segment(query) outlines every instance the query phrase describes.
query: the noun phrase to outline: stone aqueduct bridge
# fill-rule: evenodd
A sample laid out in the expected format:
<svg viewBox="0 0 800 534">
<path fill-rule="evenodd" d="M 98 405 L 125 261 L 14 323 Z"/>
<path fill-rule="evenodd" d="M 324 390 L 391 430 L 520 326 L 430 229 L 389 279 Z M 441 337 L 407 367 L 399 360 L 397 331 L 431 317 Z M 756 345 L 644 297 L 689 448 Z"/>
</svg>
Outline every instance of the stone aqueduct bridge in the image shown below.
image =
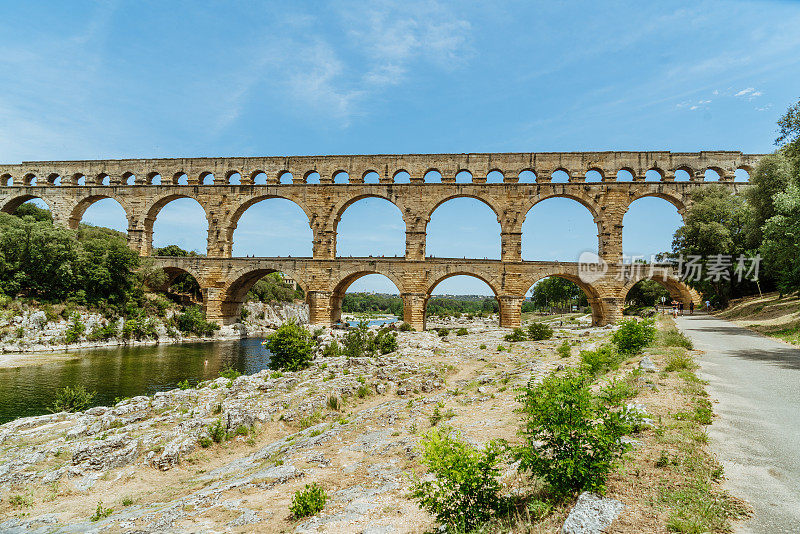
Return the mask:
<svg viewBox="0 0 800 534">
<path fill-rule="evenodd" d="M 50 206 L 55 223 L 76 228 L 88 206 L 104 198 L 116 199 L 127 213 L 129 245 L 143 256 L 151 256 L 153 224 L 161 208 L 177 198 L 194 198 L 204 208 L 208 225 L 207 257 L 187 258 L 153 257 L 170 274 L 191 273 L 201 285 L 208 318 L 224 323 L 236 321 L 245 294 L 260 277 L 272 271 L 282 271 L 296 280 L 306 292 L 312 324 L 328 324 L 340 318 L 342 296 L 353 281 L 367 274 L 380 273 L 394 281 L 403 298 L 405 320 L 418 329 L 425 328 L 425 305 L 437 283 L 451 276 L 463 274 L 479 277 L 491 287 L 499 301 L 501 326 L 519 326 L 521 302 L 532 284 L 546 276 L 559 276 L 576 282 L 588 295 L 595 325 L 618 320 L 627 291 L 645 274 L 622 274 L 622 219 L 632 201 L 651 195 L 667 200 L 682 214 L 691 202 L 691 192 L 708 185 L 703 175 L 709 168 L 717 172 L 720 183 L 736 192 L 747 185 L 732 181 L 738 168 L 751 172 L 761 155 L 719 151 L 693 153 L 649 152 L 616 152 L 378 155 L 24 162 L 0 167 L 0 210 L 11 213 L 25 201 L 38 197 Z M 564 196 L 580 203 L 590 211 L 598 228 L 598 254 L 610 267 L 596 281 L 584 282 L 578 276 L 578 263 L 521 261 L 522 224 L 529 209 L 542 200 Z M 307 215 L 313 234 L 313 258 L 231 258 L 232 240 L 239 218 L 251 205 L 268 198 L 285 198 L 297 203 Z M 434 210 L 445 201 L 458 197 L 473 197 L 487 204 L 495 213 L 501 228 L 501 260 L 443 259 L 425 256 L 426 228 Z M 406 253 L 404 258 L 336 258 L 337 223 L 348 206 L 366 197 L 381 197 L 399 207 L 406 225 Z M 652 266 L 674 298 L 687 302 L 699 297 L 678 280 L 668 266 Z M 424 177 L 430 170 L 440 172 L 442 183 L 426 183 Z M 552 173 L 563 170 L 569 178 L 566 183 L 553 183 Z M 535 183 L 519 183 L 522 171 L 535 172 Z M 630 172 L 634 181 L 620 182 L 615 178 L 621 169 Z M 503 177 L 502 183 L 487 183 L 487 175 L 497 170 Z M 470 183 L 456 183 L 456 174 L 469 172 Z M 401 172 L 409 173 L 409 183 L 394 183 Z M 589 171 L 599 172 L 600 181 L 586 182 Z M 645 181 L 646 172 L 657 171 L 659 181 Z M 687 172 L 688 181 L 675 181 L 678 170 Z M 346 175 L 348 183 L 335 183 Z M 318 175 L 319 183 L 308 183 Z"/>
</svg>

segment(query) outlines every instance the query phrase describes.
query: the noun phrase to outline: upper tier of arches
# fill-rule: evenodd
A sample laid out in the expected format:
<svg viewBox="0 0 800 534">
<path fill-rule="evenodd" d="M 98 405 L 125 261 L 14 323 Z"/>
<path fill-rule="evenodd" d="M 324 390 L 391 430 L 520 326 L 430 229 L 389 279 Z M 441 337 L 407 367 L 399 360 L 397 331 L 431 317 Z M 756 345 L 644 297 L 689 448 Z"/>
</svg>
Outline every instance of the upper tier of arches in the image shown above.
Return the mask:
<svg viewBox="0 0 800 534">
<path fill-rule="evenodd" d="M 730 151 L 714 151 L 691 153 L 662 152 L 601 152 L 392 155 L 312 156 L 248 158 L 208 158 L 55 162 L 27 162 L 16 165 L 0 165 L 0 185 L 72 186 L 77 185 L 202 185 L 206 186 L 266 184 L 270 185 L 311 184 L 396 183 L 496 183 L 561 182 L 670 181 L 685 179 L 692 181 L 723 181 L 742 180 L 741 172 L 751 173 L 761 155 Z"/>
</svg>

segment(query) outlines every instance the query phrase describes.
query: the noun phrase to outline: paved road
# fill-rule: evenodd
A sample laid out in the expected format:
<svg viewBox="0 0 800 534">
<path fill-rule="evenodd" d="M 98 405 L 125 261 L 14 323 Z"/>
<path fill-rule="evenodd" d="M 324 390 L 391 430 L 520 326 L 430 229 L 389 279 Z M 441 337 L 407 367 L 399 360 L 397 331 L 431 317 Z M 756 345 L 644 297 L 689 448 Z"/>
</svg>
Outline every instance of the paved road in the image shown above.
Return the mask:
<svg viewBox="0 0 800 534">
<path fill-rule="evenodd" d="M 678 317 L 677 324 L 692 340 L 696 348 L 706 352 L 699 359 L 701 366 L 700 376 L 709 381 L 709 394 L 719 403 L 715 404 L 716 417 L 709 432 L 711 446 L 725 469 L 727 489 L 750 502 L 754 510 L 754 516 L 739 527 L 737 533 L 800 533 L 800 349 L 763 337 L 727 321 L 705 315 Z"/>
</svg>

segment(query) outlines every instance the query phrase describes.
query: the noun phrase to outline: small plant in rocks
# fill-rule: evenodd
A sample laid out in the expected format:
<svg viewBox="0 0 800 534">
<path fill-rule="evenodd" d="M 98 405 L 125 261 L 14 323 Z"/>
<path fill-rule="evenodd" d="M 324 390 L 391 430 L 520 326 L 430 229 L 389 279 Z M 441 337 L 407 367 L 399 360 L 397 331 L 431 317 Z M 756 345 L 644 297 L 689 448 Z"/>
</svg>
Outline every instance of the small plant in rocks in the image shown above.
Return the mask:
<svg viewBox="0 0 800 534">
<path fill-rule="evenodd" d="M 89 407 L 96 396 L 96 392 L 92 391 L 87 391 L 84 386 L 70 387 L 68 386 L 57 391 L 54 401 L 51 408 L 54 413 L 61 412 L 75 412 L 82 411 Z"/>
<path fill-rule="evenodd" d="M 105 508 L 102 501 L 97 503 L 97 507 L 94 514 L 90 519 L 92 522 L 96 522 L 109 516 L 113 513 L 113 509 L 109 508 Z"/>
<path fill-rule="evenodd" d="M 510 342 L 519 342 L 524 341 L 528 338 L 522 328 L 515 328 L 512 332 L 504 336 L 504 340 Z"/>
<path fill-rule="evenodd" d="M 432 430 L 421 440 L 422 462 L 436 478 L 427 482 L 413 477 L 412 497 L 419 502 L 420 506 L 435 516 L 449 531 L 468 532 L 502 514 L 507 505 L 501 496 L 498 465 L 503 453 L 500 445 L 492 441 L 483 449 L 478 449 L 465 442 L 457 435 L 453 435 L 437 430 Z"/>
<path fill-rule="evenodd" d="M 608 475 L 630 446 L 620 439 L 632 430 L 627 409 L 620 402 L 614 403 L 593 394 L 590 389 L 592 377 L 571 368 L 561 373 L 551 374 L 537 385 L 529 384 L 518 399 L 522 404 L 523 425 L 521 431 L 525 442 L 513 449 L 515 458 L 520 461 L 519 470 L 529 472 L 545 481 L 555 496 L 564 497 L 584 491 L 603 492 Z"/>
<path fill-rule="evenodd" d="M 616 347 L 619 353 L 627 355 L 637 354 L 654 341 L 656 337 L 656 329 L 652 320 L 644 320 L 628 319 L 620 322 L 619 328 L 614 333 L 612 337 L 612 342 Z"/>
<path fill-rule="evenodd" d="M 545 340 L 552 338 L 553 334 L 553 329 L 549 326 L 545 324 L 537 322 L 532 322 L 528 327 L 528 339 L 532 341 L 536 341 Z"/>
<path fill-rule="evenodd" d="M 558 355 L 562 358 L 567 358 L 571 356 L 571 347 L 568 341 L 564 340 L 562 344 L 557 348 Z"/>
<path fill-rule="evenodd" d="M 324 489 L 316 483 L 306 484 L 304 489 L 296 491 L 289 508 L 290 512 L 295 519 L 307 517 L 315 515 L 323 509 L 328 498 L 327 494 Z"/>
</svg>

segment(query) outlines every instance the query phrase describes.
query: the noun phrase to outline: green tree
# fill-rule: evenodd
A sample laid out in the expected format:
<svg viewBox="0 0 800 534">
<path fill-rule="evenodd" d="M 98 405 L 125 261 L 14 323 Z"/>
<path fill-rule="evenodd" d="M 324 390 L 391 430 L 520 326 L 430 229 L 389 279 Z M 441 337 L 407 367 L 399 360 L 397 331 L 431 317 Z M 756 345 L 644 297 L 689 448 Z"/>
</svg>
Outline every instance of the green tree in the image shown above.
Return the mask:
<svg viewBox="0 0 800 534">
<path fill-rule="evenodd" d="M 756 251 L 750 247 L 752 210 L 744 196 L 732 194 L 728 188 L 720 185 L 711 185 L 694 191 L 691 196 L 692 202 L 684 217 L 684 225 L 675 232 L 672 245 L 674 256 L 682 255 L 685 259 L 691 256 L 700 256 L 703 269 L 701 280 L 688 280 L 688 284 L 709 296 L 718 304 L 724 307 L 732 297 L 750 293 L 754 289 L 751 282 L 746 280 L 738 281 L 731 271 L 729 278 L 707 279 L 708 264 L 720 255 L 733 257 L 734 261 L 740 254 L 753 255 Z"/>
<path fill-rule="evenodd" d="M 752 233 L 751 238 L 756 248 L 761 241 L 762 237 L 762 227 L 766 221 L 775 215 L 774 201 L 777 194 L 785 190 L 791 182 L 793 173 L 791 161 L 786 156 L 784 150 L 768 155 L 760 160 L 753 174 L 750 178 L 751 187 L 745 193 L 748 202 L 752 210 Z"/>
<path fill-rule="evenodd" d="M 796 178 L 800 172 L 800 100 L 787 109 L 786 113 L 779 119 L 778 124 L 779 135 L 775 142 L 776 145 L 781 146 L 793 164 Z"/>
<path fill-rule="evenodd" d="M 264 346 L 272 353 L 269 365 L 270 369 L 279 370 L 297 371 L 308 367 L 313 358 L 314 342 L 309 333 L 302 327 L 294 322 L 287 322 L 282 325 L 264 341 Z"/>
<path fill-rule="evenodd" d="M 588 304 L 585 294 L 576 284 L 570 281 L 559 277 L 553 276 L 544 279 L 536 283 L 531 290 L 531 301 L 536 309 L 546 309 L 554 307 L 571 307 L 572 305 L 585 306 Z"/>
<path fill-rule="evenodd" d="M 668 301 L 671 300 L 669 293 L 663 285 L 654 280 L 647 279 L 636 283 L 629 291 L 625 300 L 635 306 L 642 307 L 651 307 L 656 303 L 661 304 L 661 297 L 665 297 Z"/>
<path fill-rule="evenodd" d="M 787 191 L 776 194 L 774 202 L 776 213 L 766 221 L 763 227 L 763 242 L 761 250 L 765 265 L 776 278 L 778 289 L 783 293 L 788 293 L 800 290 L 800 186 L 792 183 Z"/>
</svg>

